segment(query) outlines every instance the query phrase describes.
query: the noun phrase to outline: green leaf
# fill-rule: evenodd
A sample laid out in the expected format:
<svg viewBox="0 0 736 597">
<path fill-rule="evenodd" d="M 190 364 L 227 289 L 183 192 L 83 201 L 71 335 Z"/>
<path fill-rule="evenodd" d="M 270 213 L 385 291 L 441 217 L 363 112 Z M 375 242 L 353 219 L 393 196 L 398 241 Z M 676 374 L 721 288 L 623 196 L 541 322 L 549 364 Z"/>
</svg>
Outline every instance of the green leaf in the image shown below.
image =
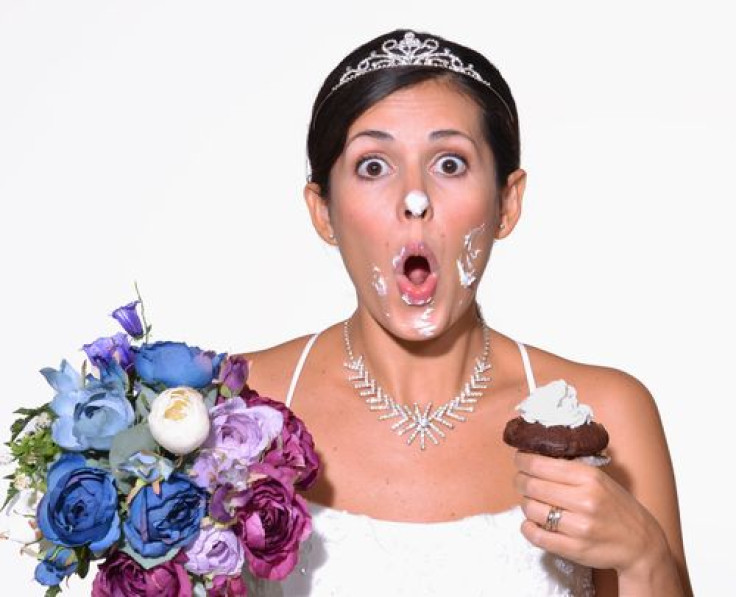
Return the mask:
<svg viewBox="0 0 736 597">
<path fill-rule="evenodd" d="M 171 560 L 179 553 L 179 548 L 172 548 L 162 556 L 157 558 L 149 558 L 137 553 L 127 541 L 126 541 L 119 551 L 122 551 L 130 556 L 138 562 L 141 566 L 147 570 Z"/>
<path fill-rule="evenodd" d="M 35 408 L 20 408 L 12 412 L 18 414 L 32 416 L 36 416 L 45 410 L 47 405 L 43 405 L 43 406 Z"/>
<path fill-rule="evenodd" d="M 60 585 L 55 585 L 48 587 L 45 593 L 45 597 L 54 597 L 60 593 L 61 591 Z"/>
<path fill-rule="evenodd" d="M 33 417 L 25 417 L 27 418 L 17 419 L 11 426 L 11 442 L 16 440 L 18 436 L 25 428 L 31 419 Z"/>
<path fill-rule="evenodd" d="M 118 467 L 126 461 L 131 456 L 137 452 L 144 450 L 155 452 L 158 446 L 151 434 L 147 423 L 140 423 L 117 434 L 113 439 L 111 448 L 109 454 L 109 460 L 110 470 L 118 481 L 121 491 L 125 491 L 132 486 L 126 481 L 130 474 L 118 470 Z"/>
<path fill-rule="evenodd" d="M 15 495 L 19 493 L 19 491 L 14 485 L 10 485 L 7 492 L 6 497 L 0 510 L 4 510 L 9 502 Z M 13 476 L 11 475 L 5 478 L 13 478 Z"/>
<path fill-rule="evenodd" d="M 150 406 L 158 395 L 159 394 L 147 386 L 142 384 L 141 385 L 139 393 L 135 403 L 135 411 L 137 416 L 145 421 L 150 413 Z"/>
<path fill-rule="evenodd" d="M 210 409 L 214 407 L 218 394 L 217 388 L 212 388 L 207 394 L 204 398 L 204 401 L 207 408 Z M 230 390 L 225 386 L 223 386 L 222 390 Z M 229 398 L 230 396 L 226 396 Z"/>
<path fill-rule="evenodd" d="M 91 551 L 87 545 L 79 547 L 73 549 L 77 557 L 78 565 L 75 573 L 81 577 L 79 578 L 84 578 L 87 574 L 89 570 L 90 559 L 91 557 Z"/>
</svg>

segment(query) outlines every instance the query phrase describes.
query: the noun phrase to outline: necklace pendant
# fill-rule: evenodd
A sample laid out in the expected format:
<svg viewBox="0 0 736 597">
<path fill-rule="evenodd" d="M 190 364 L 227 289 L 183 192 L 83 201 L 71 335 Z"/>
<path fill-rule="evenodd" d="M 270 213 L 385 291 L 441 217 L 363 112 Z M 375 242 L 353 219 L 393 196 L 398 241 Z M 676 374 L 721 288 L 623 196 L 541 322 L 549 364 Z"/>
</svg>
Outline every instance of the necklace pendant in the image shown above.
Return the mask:
<svg viewBox="0 0 736 597">
<path fill-rule="evenodd" d="M 427 404 L 423 408 L 418 404 L 409 405 L 398 403 L 387 394 L 366 368 L 363 355 L 354 358 L 349 336 L 349 319 L 344 324 L 343 335 L 347 359 L 344 364 L 348 372 L 347 377 L 371 411 L 383 412 L 378 417 L 379 421 L 396 419 L 389 428 L 400 437 L 408 433 L 406 444 L 410 446 L 417 440 L 422 451 L 427 447 L 427 438 L 435 445 L 440 445 L 440 439 L 446 439 L 446 434 L 439 425 L 450 431 L 456 427 L 453 422 L 463 422 L 467 420 L 466 416 L 459 413 L 472 413 L 476 404 L 493 379 L 484 375 L 492 366 L 489 360 L 490 350 L 490 330 L 481 319 L 484 341 L 482 356 L 476 357 L 472 373 L 459 394 L 433 411 L 431 403 Z"/>
</svg>

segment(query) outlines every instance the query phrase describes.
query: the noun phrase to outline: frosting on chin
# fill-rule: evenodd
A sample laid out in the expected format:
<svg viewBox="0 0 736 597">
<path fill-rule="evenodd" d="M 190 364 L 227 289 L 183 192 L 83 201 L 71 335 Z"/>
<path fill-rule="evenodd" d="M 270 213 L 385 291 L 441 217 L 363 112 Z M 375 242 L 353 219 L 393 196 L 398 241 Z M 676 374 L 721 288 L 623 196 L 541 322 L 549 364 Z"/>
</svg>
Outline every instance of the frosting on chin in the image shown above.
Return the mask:
<svg viewBox="0 0 736 597">
<path fill-rule="evenodd" d="M 522 402 L 516 408 L 527 423 L 539 423 L 547 427 L 563 425 L 571 428 L 575 428 L 591 422 L 593 415 L 592 409 L 587 405 L 578 403 L 576 389 L 561 379 L 537 388 Z"/>
</svg>

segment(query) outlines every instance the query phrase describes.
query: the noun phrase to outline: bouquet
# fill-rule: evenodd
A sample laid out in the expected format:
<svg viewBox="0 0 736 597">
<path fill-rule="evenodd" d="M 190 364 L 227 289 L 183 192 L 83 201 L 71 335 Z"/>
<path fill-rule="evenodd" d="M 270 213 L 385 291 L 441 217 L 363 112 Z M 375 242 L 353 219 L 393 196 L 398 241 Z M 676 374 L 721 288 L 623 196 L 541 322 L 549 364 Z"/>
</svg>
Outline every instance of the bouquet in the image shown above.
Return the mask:
<svg viewBox="0 0 736 597">
<path fill-rule="evenodd" d="M 300 420 L 283 404 L 261 396 L 247 386 L 248 362 L 243 356 L 219 354 L 171 341 L 148 342 L 150 330 L 139 298 L 111 313 L 125 331 L 83 346 L 86 357 L 80 373 L 64 360 L 58 369 L 45 368 L 41 372 L 55 392 L 52 401 L 38 408 L 19 408 L 8 445 L 15 470 L 2 512 L 6 537 L 24 544 L 23 551 L 39 558 L 34 579 L 48 588 L 46 596 L 56 595 L 65 576 L 86 576 L 91 561 L 100 560 L 92 591 L 94 597 L 130 595 L 188 596 L 193 595 L 247 595 L 247 577 L 282 581 L 297 564 L 299 546 L 311 533 L 311 519 L 306 502 L 296 491 L 310 488 L 320 470 L 311 435 Z"/>
</svg>

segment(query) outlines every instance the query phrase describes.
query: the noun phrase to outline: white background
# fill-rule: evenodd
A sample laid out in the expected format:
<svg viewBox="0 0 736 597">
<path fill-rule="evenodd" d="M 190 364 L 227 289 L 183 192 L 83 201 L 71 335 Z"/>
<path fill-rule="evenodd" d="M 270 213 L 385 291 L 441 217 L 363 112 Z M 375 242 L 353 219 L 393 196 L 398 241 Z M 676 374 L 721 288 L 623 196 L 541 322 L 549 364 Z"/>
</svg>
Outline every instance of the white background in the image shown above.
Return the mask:
<svg viewBox="0 0 736 597">
<path fill-rule="evenodd" d="M 157 339 L 177 339 L 223 351 L 253 350 L 322 328 L 349 315 L 355 301 L 338 255 L 313 234 L 301 196 L 305 175 L 305 136 L 312 100 L 328 71 L 353 47 L 396 26 L 430 31 L 479 49 L 500 67 L 516 96 L 522 123 L 523 164 L 530 174 L 524 217 L 512 237 L 498 245 L 478 295 L 490 324 L 509 335 L 576 360 L 613 366 L 637 375 L 656 396 L 668 435 L 678 480 L 687 553 L 694 586 L 699 595 L 724 595 L 736 589 L 731 561 L 736 525 L 732 456 L 734 401 L 731 379 L 735 327 L 733 279 L 736 134 L 733 33 L 725 2 L 517 2 L 403 1 L 274 3 L 97 1 L 29 2 L 0 0 L 0 309 L 2 393 L 0 423 L 7 430 L 13 408 L 49 401 L 52 392 L 37 371 L 66 357 L 78 363 L 81 344 L 118 330 L 108 312 L 133 298 L 133 281 L 138 280 Z M 5 542 L 0 547 L 3 589 L 41 595 L 29 586 L 34 563 Z M 86 585 L 73 581 L 68 594 L 84 594 Z"/>
</svg>

